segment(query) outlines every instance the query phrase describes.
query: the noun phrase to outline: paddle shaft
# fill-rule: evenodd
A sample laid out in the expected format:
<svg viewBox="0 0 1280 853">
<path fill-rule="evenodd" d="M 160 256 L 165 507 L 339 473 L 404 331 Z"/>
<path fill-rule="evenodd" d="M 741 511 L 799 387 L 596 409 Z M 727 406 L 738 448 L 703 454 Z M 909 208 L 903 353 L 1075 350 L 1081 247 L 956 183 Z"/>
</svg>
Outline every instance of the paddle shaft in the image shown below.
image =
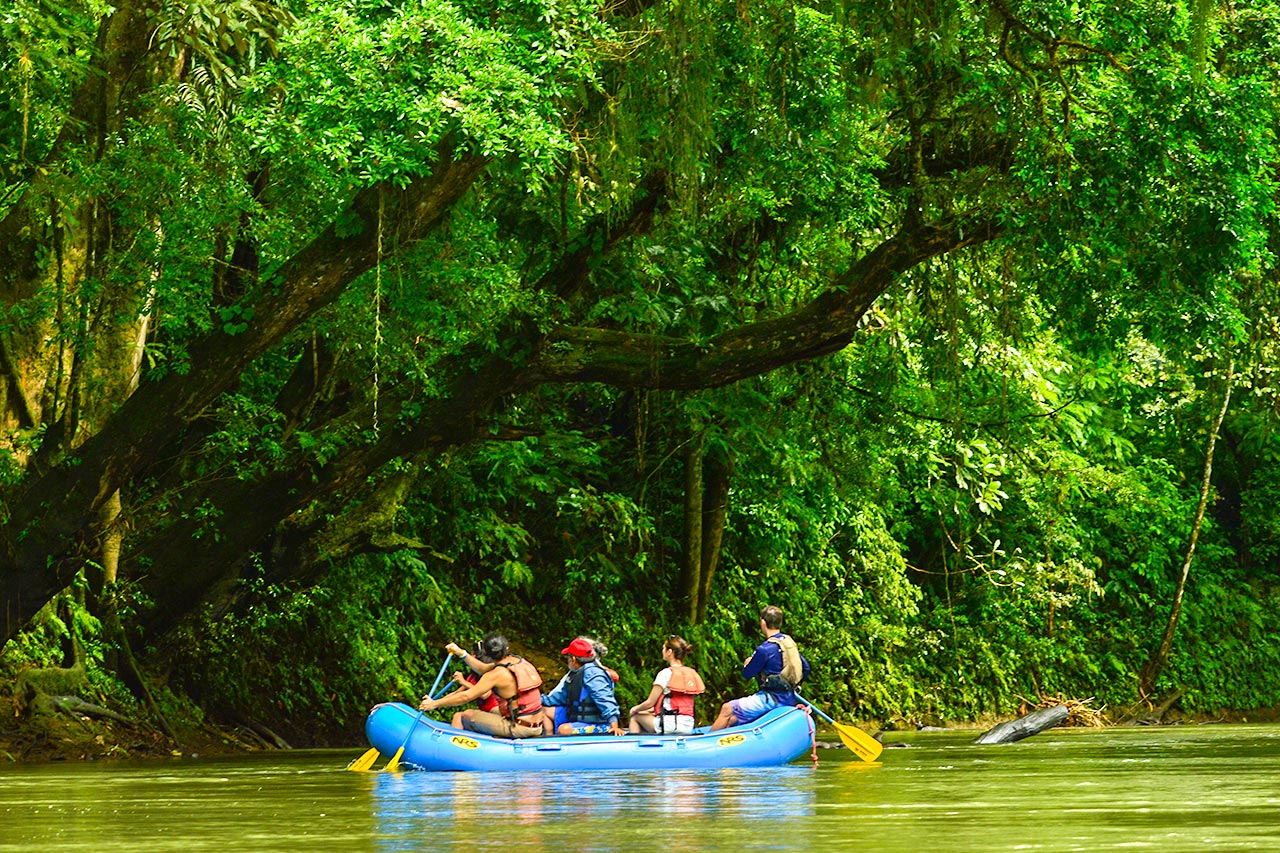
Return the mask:
<svg viewBox="0 0 1280 853">
<path fill-rule="evenodd" d="M 453 658 L 452 653 L 448 653 L 444 662 L 439 670 L 431 689 L 428 693 L 428 695 L 434 697 L 436 692 L 436 689 L 439 685 Z"/>
<path fill-rule="evenodd" d="M 833 726 L 837 723 L 833 719 L 805 698 L 801 697 L 807 706 L 825 721 Z"/>
<path fill-rule="evenodd" d="M 425 715 L 425 709 L 421 709 L 411 724 L 402 743 L 384 769 L 395 771 L 398 767 L 399 761 L 419 721 Z M 453 658 L 452 653 L 448 653 L 436 677 L 428 696 L 435 698 L 436 690 L 439 685 Z"/>
<path fill-rule="evenodd" d="M 453 658 L 452 653 L 449 653 L 446 658 L 439 671 L 428 694 L 432 699 L 437 698 L 436 690 L 439 685 Z M 409 739 L 417 723 L 425 713 L 425 708 L 418 713 L 409 729 L 409 732 L 396 755 L 399 755 L 407 745 Z"/>
</svg>

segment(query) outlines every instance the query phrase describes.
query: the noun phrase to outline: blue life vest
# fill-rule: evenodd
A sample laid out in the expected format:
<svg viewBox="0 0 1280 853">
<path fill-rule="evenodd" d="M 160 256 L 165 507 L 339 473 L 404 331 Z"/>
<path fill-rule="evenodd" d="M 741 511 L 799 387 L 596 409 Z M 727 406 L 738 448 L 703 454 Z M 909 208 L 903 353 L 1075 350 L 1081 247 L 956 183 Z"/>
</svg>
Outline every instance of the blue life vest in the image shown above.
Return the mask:
<svg viewBox="0 0 1280 853">
<path fill-rule="evenodd" d="M 603 669 L 597 661 L 589 661 L 576 670 L 572 670 L 568 675 L 566 685 L 567 690 L 566 695 L 568 700 L 566 710 L 568 722 L 581 722 L 596 723 L 605 722 L 601 712 L 590 693 L 583 690 L 584 678 L 588 667 L 593 666 Z"/>
</svg>

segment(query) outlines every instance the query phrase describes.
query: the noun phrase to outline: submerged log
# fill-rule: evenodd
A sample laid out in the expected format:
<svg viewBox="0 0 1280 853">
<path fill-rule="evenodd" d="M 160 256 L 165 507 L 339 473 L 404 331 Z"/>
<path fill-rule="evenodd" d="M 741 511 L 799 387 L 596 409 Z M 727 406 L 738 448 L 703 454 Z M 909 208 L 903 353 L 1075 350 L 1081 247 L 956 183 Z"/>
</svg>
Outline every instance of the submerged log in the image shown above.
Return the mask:
<svg viewBox="0 0 1280 853">
<path fill-rule="evenodd" d="M 1017 719 L 999 724 L 986 732 L 974 742 L 978 744 L 990 744 L 1011 743 L 1039 733 L 1044 730 L 1059 725 L 1069 717 L 1069 710 L 1066 705 L 1062 704 L 1035 711 Z"/>
</svg>

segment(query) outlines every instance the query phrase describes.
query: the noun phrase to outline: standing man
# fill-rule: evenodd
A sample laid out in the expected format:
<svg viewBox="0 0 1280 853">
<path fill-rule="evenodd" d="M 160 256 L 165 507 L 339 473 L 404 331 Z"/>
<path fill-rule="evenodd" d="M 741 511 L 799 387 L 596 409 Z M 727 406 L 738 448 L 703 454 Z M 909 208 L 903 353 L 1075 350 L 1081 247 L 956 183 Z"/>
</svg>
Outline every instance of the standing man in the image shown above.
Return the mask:
<svg viewBox="0 0 1280 853">
<path fill-rule="evenodd" d="M 797 704 L 795 689 L 809 676 L 810 664 L 800 653 L 793 639 L 782 632 L 783 612 L 778 606 L 768 605 L 760 611 L 760 628 L 766 639 L 744 663 L 742 675 L 746 679 L 757 678 L 758 688 L 756 693 L 724 703 L 716 720 L 712 723 L 711 730 L 717 730 L 754 721 L 771 709 L 782 705 L 793 706 Z"/>
<path fill-rule="evenodd" d="M 608 671 L 599 663 L 594 645 L 589 638 L 578 637 L 563 650 L 569 671 L 552 692 L 542 697 L 544 730 L 549 734 L 571 735 L 576 734 L 602 734 L 625 735 L 627 731 L 619 726 L 620 710 L 616 699 L 613 680 Z M 557 708 L 565 709 L 566 721 L 556 726 L 555 717 Z"/>
</svg>

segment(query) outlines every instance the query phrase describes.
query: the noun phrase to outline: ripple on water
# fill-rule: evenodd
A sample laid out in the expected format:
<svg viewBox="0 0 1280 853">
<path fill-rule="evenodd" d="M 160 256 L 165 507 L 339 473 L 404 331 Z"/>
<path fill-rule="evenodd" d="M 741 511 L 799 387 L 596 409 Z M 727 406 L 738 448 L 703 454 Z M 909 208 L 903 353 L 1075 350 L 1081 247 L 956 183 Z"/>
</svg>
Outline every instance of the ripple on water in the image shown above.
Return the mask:
<svg viewBox="0 0 1280 853">
<path fill-rule="evenodd" d="M 840 750 L 824 750 L 817 768 L 807 761 L 781 768 L 698 771 L 510 774 L 346 773 L 352 752 L 316 751 L 144 764 L 97 764 L 10 768 L 0 771 L 0 850 L 118 851 L 477 850 L 632 850 L 656 843 L 679 850 L 913 851 L 960 853 L 1018 850 L 1057 851 L 1159 847 L 1164 850 L 1280 850 L 1280 748 L 1280 726 L 1216 726 L 1173 729 L 1063 730 L 1010 745 L 975 746 L 972 733 L 897 733 L 911 748 L 889 751 L 869 765 Z"/>
</svg>

